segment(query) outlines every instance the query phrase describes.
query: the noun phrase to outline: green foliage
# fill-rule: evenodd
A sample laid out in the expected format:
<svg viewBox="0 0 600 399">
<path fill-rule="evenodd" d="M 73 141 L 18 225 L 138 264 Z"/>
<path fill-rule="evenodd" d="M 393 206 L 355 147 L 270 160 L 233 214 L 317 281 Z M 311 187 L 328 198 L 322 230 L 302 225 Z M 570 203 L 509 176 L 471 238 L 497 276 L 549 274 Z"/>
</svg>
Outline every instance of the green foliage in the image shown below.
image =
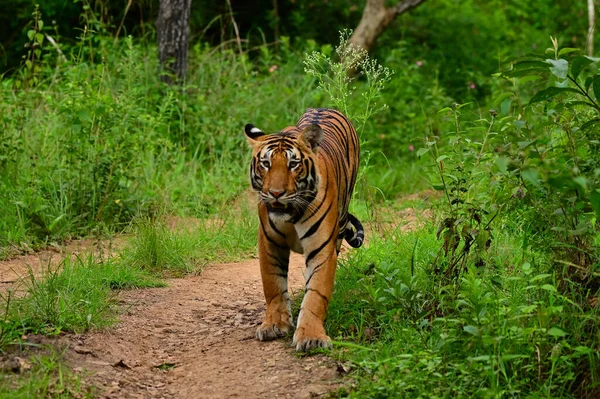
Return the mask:
<svg viewBox="0 0 600 399">
<path fill-rule="evenodd" d="M 584 47 L 587 35 L 587 21 L 585 4 L 576 4 L 568 0 L 538 0 L 526 4 L 518 0 L 441 0 L 434 3 L 427 2 L 415 10 L 402 16 L 388 28 L 381 38 L 376 56 L 381 59 L 392 49 L 402 46 L 407 48 L 407 56 L 410 60 L 421 61 L 430 72 L 430 76 L 438 80 L 442 88 L 458 103 L 462 103 L 475 100 L 484 103 L 497 86 L 497 82 L 489 79 L 490 74 L 497 72 L 500 64 L 506 57 L 515 56 L 543 48 L 549 36 L 558 34 L 565 47 Z"/>
<path fill-rule="evenodd" d="M 102 233 L 122 230 L 136 216 L 151 216 L 163 212 L 179 213 L 192 216 L 204 216 L 218 211 L 220 205 L 237 198 L 246 186 L 247 152 L 243 134 L 235 134 L 246 120 L 264 126 L 283 127 L 294 122 L 307 106 L 315 106 L 312 82 L 301 74 L 300 66 L 284 61 L 296 57 L 291 49 L 281 46 L 279 56 L 263 48 L 264 64 L 255 64 L 250 71 L 245 70 L 243 58 L 226 49 L 217 53 L 199 45 L 194 47 L 190 62 L 191 75 L 184 92 L 157 84 L 155 49 L 135 44 L 131 38 L 115 44 L 108 38 L 94 35 L 92 47 L 87 46 L 87 38 L 69 57 L 70 61 L 61 61 L 52 69 L 43 69 L 38 75 L 40 81 L 34 90 L 15 90 L 20 78 L 4 78 L 0 103 L 0 119 L 4 127 L 0 133 L 0 246 L 36 245 L 92 233 Z M 79 55 L 79 49 L 89 50 L 102 54 L 102 62 L 93 64 L 87 56 Z M 268 72 L 273 63 L 281 65 L 280 69 Z M 268 108 L 270 113 L 260 112 L 261 108 Z"/>
<path fill-rule="evenodd" d="M 581 307 L 559 291 L 557 277 L 549 268 L 549 257 L 530 251 L 517 251 L 519 241 L 500 231 L 488 252 L 488 261 L 495 268 L 477 268 L 471 261 L 456 285 L 446 286 L 437 276 L 429 271 L 438 246 L 433 225 L 421 230 L 410 233 L 398 233 L 383 240 L 373 239 L 365 250 L 350 253 L 337 274 L 336 285 L 327 320 L 328 328 L 341 351 L 334 351 L 334 355 L 352 363 L 358 383 L 349 397 L 501 397 L 505 396 L 556 397 L 572 397 L 579 388 L 582 396 L 593 394 L 585 389 L 597 383 L 598 349 L 598 325 L 593 322 L 598 316 L 598 309 L 590 311 Z M 351 340 L 357 344 L 338 341 Z"/>
<path fill-rule="evenodd" d="M 161 222 L 147 220 L 138 222 L 134 230 L 134 237 L 122 254 L 124 264 L 157 273 L 167 271 L 176 276 L 196 270 L 197 265 L 194 255 L 199 243 L 186 230 L 178 231 L 173 231 Z"/>
<path fill-rule="evenodd" d="M 491 120 L 479 119 L 466 126 L 462 125 L 460 121 L 463 105 L 455 104 L 451 107 L 444 108 L 439 112 L 449 114 L 454 126 L 454 130 L 444 131 L 440 136 L 425 137 L 425 146 L 417 151 L 417 156 L 430 155 L 433 161 L 433 170 L 430 175 L 432 187 L 442 192 L 445 200 L 443 204 L 444 216 L 439 225 L 436 236 L 444 241 L 433 264 L 435 273 L 442 273 L 447 278 L 456 279 L 465 269 L 470 256 L 477 266 L 485 266 L 484 251 L 489 248 L 493 238 L 491 224 L 504 205 L 497 203 L 497 196 L 481 189 L 488 184 L 493 171 L 493 151 L 490 144 L 497 134 L 494 129 L 496 112 L 491 112 Z"/>
<path fill-rule="evenodd" d="M 593 397 L 597 381 L 598 325 L 590 321 L 598 317 L 597 297 L 600 285 L 596 192 L 598 188 L 598 138 L 596 130 L 599 109 L 594 84 L 597 74 L 596 59 L 577 55 L 577 49 L 560 49 L 556 39 L 546 52 L 549 56 L 532 54 L 513 60 L 510 68 L 501 74 L 515 85 L 515 91 L 500 94 L 488 116 L 476 118 L 465 112 L 468 106 L 455 104 L 440 111 L 450 117 L 441 123 L 440 133 L 425 137 L 425 146 L 416 152 L 430 163 L 430 184 L 444 195 L 438 202 L 440 223 L 435 236 L 443 243 L 429 245 L 425 253 L 429 258 L 419 276 L 419 270 L 407 255 L 410 247 L 407 239 L 396 239 L 405 250 L 404 262 L 392 261 L 393 266 L 375 264 L 372 278 L 351 276 L 359 291 L 348 296 L 371 298 L 366 305 L 350 307 L 352 313 L 376 315 L 360 328 L 376 332 L 379 339 L 372 349 L 356 349 L 357 364 L 373 375 L 378 383 L 364 382 L 356 395 L 394 396 L 403 391 L 419 396 L 427 392 L 432 396 L 514 396 Z M 408 280 L 408 258 L 412 262 Z M 395 321 L 394 312 L 404 315 Z M 526 86 L 535 81 L 536 90 Z M 416 251 L 416 260 L 425 255 Z M 347 321 L 357 316 L 345 315 Z"/>
<path fill-rule="evenodd" d="M 517 100 L 515 115 L 510 115 L 505 119 L 503 128 L 505 136 L 498 155 L 498 164 L 502 166 L 502 181 L 505 191 L 510 190 L 519 202 L 518 209 L 524 224 L 531 230 L 537 230 L 539 236 L 537 240 L 552 248 L 557 256 L 557 263 L 564 265 L 568 276 L 584 283 L 584 287 L 597 289 L 600 282 L 598 271 L 600 257 L 598 213 L 600 193 L 600 161 L 597 156 L 600 149 L 598 130 L 600 90 L 595 83 L 600 81 L 600 75 L 596 66 L 598 59 L 577 55 L 578 50 L 570 48 L 559 49 L 557 40 L 553 38 L 553 46 L 545 51 L 553 57 L 537 54 L 514 60 L 510 69 L 502 74 L 514 82 L 517 91 L 515 96 L 507 97 L 506 101 Z M 517 95 L 531 81 L 547 86 L 533 95 L 525 108 Z"/>
<path fill-rule="evenodd" d="M 271 131 L 293 124 L 307 107 L 335 106 L 351 116 L 361 133 L 364 166 L 353 206 L 364 221 L 378 212 L 381 200 L 423 188 L 424 176 L 443 195 L 434 205 L 437 221 L 411 233 L 371 234 L 367 248 L 349 254 L 339 273 L 326 327 L 344 350 L 337 354 L 354 364 L 359 382 L 351 397 L 487 397 L 510 396 L 551 397 L 594 396 L 598 386 L 598 294 L 600 270 L 600 199 L 598 147 L 600 81 L 596 58 L 581 56 L 573 47 L 580 46 L 585 24 L 572 2 L 544 0 L 528 6 L 516 1 L 445 0 L 427 3 L 393 25 L 380 40 L 376 55 L 395 75 L 343 43 L 335 49 L 319 39 L 337 34 L 342 19 L 354 27 L 362 10 L 345 0 L 309 5 L 300 1 L 259 17 L 271 26 L 242 24 L 243 52 L 226 41 L 212 48 L 203 42 L 227 37 L 229 13 L 219 2 L 194 3 L 204 14 L 193 19 L 205 29 L 190 50 L 188 78 L 183 88 L 169 88 L 158 83 L 156 50 L 151 40 L 114 38 L 114 11 L 108 4 L 68 3 L 67 12 L 81 17 L 84 25 L 76 34 L 65 34 L 64 18 L 49 26 L 59 7 L 27 8 L 15 1 L 15 19 L 29 21 L 9 30 L 21 36 L 8 50 L 23 55 L 22 67 L 0 80 L 0 245 L 3 253 L 77 236 L 126 230 L 133 222 L 133 237 L 120 258 L 98 263 L 95 259 L 72 258 L 38 278 L 30 276 L 26 298 L 4 297 L 0 343 L 3 349 L 27 332 L 83 331 L 109 324 L 116 318 L 112 289 L 160 285 L 150 274 L 179 275 L 200 270 L 207 262 L 235 260 L 253 253 L 256 241 L 256 218 L 245 200 L 248 151 L 241 128 L 248 121 Z M 552 31 L 561 31 L 563 49 L 556 38 L 547 53 L 514 58 L 499 79 L 489 79 L 503 57 L 537 49 Z M 276 24 L 282 34 L 274 47 L 267 43 Z M 237 8 L 233 13 L 238 22 L 251 19 Z M 146 29 L 127 19 L 124 29 Z M 306 51 L 307 77 L 298 61 Z M 361 63 L 364 75 L 347 75 Z"/>
<path fill-rule="evenodd" d="M 367 125 L 376 115 L 384 112 L 389 106 L 381 102 L 385 86 L 391 81 L 393 73 L 389 68 L 383 66 L 375 59 L 370 57 L 366 51 L 355 46 L 349 41 L 352 33 L 349 29 L 340 32 L 339 43 L 335 48 L 335 54 L 331 54 L 331 47 L 325 46 L 318 51 L 313 51 L 305 56 L 304 62 L 305 72 L 315 78 L 318 89 L 327 94 L 333 107 L 343 112 L 353 123 L 361 140 L 361 152 L 362 164 L 359 172 L 356 197 L 375 198 L 380 192 L 385 200 L 387 195 L 399 191 L 396 180 L 398 175 L 407 176 L 394 168 L 395 164 L 371 165 L 372 154 L 370 142 L 374 130 L 371 124 L 367 130 Z M 363 184 L 368 174 L 376 181 L 377 185 Z M 380 168 L 386 168 L 388 173 L 381 173 Z"/>
</svg>

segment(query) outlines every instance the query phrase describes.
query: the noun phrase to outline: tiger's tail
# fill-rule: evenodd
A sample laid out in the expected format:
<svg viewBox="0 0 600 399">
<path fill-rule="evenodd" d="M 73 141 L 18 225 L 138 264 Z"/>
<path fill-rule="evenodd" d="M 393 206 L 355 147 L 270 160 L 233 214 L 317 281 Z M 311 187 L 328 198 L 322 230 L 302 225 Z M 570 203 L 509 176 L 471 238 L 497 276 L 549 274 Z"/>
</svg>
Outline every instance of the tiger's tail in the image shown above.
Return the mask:
<svg viewBox="0 0 600 399">
<path fill-rule="evenodd" d="M 344 238 L 348 243 L 348 244 L 354 248 L 358 248 L 363 245 L 364 239 L 364 229 L 360 221 L 352 214 L 348 213 L 348 221 L 344 234 Z"/>
</svg>

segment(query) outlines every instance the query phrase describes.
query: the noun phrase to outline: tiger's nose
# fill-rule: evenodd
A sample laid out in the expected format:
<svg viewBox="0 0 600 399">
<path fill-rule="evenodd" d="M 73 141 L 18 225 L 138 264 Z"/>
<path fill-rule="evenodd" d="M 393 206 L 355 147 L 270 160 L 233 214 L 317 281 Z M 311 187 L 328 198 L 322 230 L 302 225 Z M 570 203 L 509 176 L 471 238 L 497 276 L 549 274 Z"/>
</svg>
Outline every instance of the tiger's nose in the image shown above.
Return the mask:
<svg viewBox="0 0 600 399">
<path fill-rule="evenodd" d="M 276 199 L 284 195 L 285 194 L 285 190 L 281 189 L 282 190 L 278 190 L 270 189 L 269 192 L 272 196 Z"/>
</svg>

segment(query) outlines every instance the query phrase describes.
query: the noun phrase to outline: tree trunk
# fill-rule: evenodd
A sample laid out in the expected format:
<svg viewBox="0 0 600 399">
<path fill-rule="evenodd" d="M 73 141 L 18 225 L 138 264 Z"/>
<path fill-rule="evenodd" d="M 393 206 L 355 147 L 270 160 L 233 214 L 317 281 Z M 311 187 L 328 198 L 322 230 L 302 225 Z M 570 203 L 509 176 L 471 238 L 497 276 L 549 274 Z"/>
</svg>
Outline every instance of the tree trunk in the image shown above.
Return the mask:
<svg viewBox="0 0 600 399">
<path fill-rule="evenodd" d="M 398 16 L 422 4 L 425 0 L 405 0 L 391 7 L 385 7 L 385 0 L 368 0 L 360 22 L 349 40 L 351 43 L 364 49 L 370 51 L 378 38 L 392 21 Z"/>
<path fill-rule="evenodd" d="M 181 81 L 185 79 L 187 67 L 189 28 L 189 18 L 190 14 L 191 0 L 160 0 L 159 15 L 156 23 L 157 27 L 159 58 L 161 68 L 160 77 L 161 80 L 170 84 L 176 81 Z"/>
<path fill-rule="evenodd" d="M 595 0 L 588 0 L 588 24 L 589 26 L 587 40 L 587 52 L 589 57 L 593 56 L 594 50 L 594 41 L 595 15 Z"/>
</svg>

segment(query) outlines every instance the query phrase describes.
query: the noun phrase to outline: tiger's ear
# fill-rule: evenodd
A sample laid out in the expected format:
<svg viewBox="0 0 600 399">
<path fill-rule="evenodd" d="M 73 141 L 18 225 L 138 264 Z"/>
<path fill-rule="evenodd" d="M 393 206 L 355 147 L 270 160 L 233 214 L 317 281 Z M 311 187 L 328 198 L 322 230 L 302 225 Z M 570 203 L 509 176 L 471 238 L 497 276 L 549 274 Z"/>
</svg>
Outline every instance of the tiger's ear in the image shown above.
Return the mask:
<svg viewBox="0 0 600 399">
<path fill-rule="evenodd" d="M 323 138 L 323 132 L 321 127 L 316 124 L 312 124 L 304 129 L 299 136 L 299 140 L 305 143 L 308 147 L 314 151 L 318 148 Z"/>
<path fill-rule="evenodd" d="M 247 124 L 245 127 L 245 133 L 248 139 L 248 141 L 251 145 L 255 144 L 256 141 L 262 141 L 262 139 L 265 134 L 265 133 L 258 128 L 251 124 Z"/>
</svg>

